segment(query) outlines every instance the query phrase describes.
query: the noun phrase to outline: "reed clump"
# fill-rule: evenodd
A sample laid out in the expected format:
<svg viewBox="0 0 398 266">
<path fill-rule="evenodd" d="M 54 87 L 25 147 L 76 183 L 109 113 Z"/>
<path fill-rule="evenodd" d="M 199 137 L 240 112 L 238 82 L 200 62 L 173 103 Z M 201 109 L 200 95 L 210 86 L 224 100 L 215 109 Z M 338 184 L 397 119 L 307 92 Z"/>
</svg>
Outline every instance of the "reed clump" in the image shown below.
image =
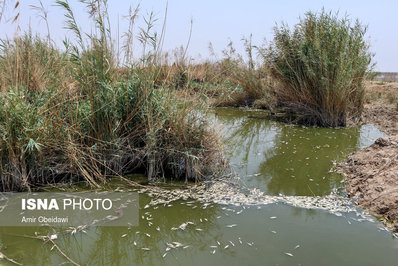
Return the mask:
<svg viewBox="0 0 398 266">
<path fill-rule="evenodd" d="M 272 76 L 280 84 L 275 90 L 279 103 L 301 116 L 301 122 L 314 125 L 335 127 L 340 126 L 345 126 L 349 119 L 358 119 L 363 109 L 364 95 L 363 83 L 367 74 L 372 68 L 372 55 L 369 50 L 369 45 L 365 38 L 367 28 L 358 21 L 352 22 L 348 16 L 340 17 L 336 14 L 323 10 L 319 13 L 308 12 L 292 30 L 285 24 L 275 28 L 273 43 L 265 55 L 266 63 L 269 67 Z"/>
<path fill-rule="evenodd" d="M 198 180 L 221 171 L 223 163 L 219 140 L 203 117 L 203 111 L 199 105 L 188 104 L 178 98 L 160 82 L 156 84 L 157 73 L 147 69 L 156 69 L 156 49 L 151 49 L 138 64 L 132 63 L 122 68 L 118 66 L 107 14 L 107 1 L 84 1 L 96 26 L 96 32 L 90 35 L 82 33 L 67 1 L 56 1 L 65 11 L 67 28 L 74 33 L 76 42 L 65 41 L 65 51 L 53 46 L 51 41 L 27 33 L 12 40 L 4 40 L 0 49 L 0 161 L 0 191 L 23 190 L 52 183 L 84 180 L 96 188 L 111 176 L 119 176 L 133 172 L 145 172 L 150 182 L 159 177 L 192 180 Z"/>
</svg>

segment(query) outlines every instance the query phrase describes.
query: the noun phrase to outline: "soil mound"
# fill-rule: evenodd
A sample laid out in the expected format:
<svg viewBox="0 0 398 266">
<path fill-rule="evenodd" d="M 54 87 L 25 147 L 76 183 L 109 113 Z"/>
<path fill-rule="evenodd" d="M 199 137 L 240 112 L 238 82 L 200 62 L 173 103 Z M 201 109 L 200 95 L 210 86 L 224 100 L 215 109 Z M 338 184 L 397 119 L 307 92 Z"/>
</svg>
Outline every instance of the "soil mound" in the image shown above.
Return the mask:
<svg viewBox="0 0 398 266">
<path fill-rule="evenodd" d="M 374 215 L 382 218 L 384 222 L 395 230 L 398 230 L 398 135 L 378 138 L 375 143 L 364 149 L 350 155 L 348 160 L 344 163 L 339 165 L 346 178 L 347 185 L 346 190 L 350 197 L 358 197 L 356 203 L 365 208 Z"/>
</svg>

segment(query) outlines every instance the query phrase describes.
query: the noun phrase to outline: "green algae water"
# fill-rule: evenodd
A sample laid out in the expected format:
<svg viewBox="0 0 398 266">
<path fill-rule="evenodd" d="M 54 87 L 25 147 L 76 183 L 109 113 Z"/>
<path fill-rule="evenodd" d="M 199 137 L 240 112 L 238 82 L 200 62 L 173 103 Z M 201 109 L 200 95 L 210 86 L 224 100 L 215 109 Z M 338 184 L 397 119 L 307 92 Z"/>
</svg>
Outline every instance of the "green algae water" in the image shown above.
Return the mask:
<svg viewBox="0 0 398 266">
<path fill-rule="evenodd" d="M 396 265 L 398 258 L 398 240 L 374 218 L 365 219 L 353 211 L 332 213 L 327 210 L 295 207 L 286 203 L 260 204 L 228 204 L 202 203 L 193 199 L 179 200 L 166 204 L 150 205 L 152 198 L 144 193 L 140 193 L 139 225 L 128 227 L 94 227 L 71 234 L 60 232 L 57 228 L 31 227 L 0 227 L 0 248 L 5 255 L 25 265 L 58 265 L 71 263 L 51 243 L 35 239 L 36 235 L 57 234 L 55 244 L 72 260 L 82 265 L 363 265 Z M 304 196 L 309 197 L 335 195 L 345 198 L 341 176 L 331 170 L 335 162 L 343 161 L 348 154 L 370 144 L 383 134 L 373 126 L 367 125 L 358 128 L 336 129 L 311 128 L 289 125 L 264 119 L 265 114 L 260 111 L 248 111 L 237 109 L 214 109 L 209 116 L 222 136 L 231 163 L 235 172 L 240 176 L 239 185 L 247 189 L 257 189 L 270 197 L 293 196 Z M 124 187 L 116 182 L 113 187 Z M 9 263 L 3 259 L 2 264 Z"/>
</svg>

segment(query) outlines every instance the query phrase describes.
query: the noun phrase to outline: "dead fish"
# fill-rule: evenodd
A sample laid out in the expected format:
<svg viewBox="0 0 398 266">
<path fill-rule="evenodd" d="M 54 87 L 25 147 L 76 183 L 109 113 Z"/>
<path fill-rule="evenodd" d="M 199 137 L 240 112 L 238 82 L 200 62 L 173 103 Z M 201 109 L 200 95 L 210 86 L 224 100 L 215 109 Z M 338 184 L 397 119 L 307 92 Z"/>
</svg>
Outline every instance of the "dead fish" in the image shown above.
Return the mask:
<svg viewBox="0 0 398 266">
<path fill-rule="evenodd" d="M 136 241 L 133 242 L 134 246 L 138 246 L 137 245 Z"/>
<path fill-rule="evenodd" d="M 217 248 L 217 246 L 210 246 L 210 248 Z"/>
<path fill-rule="evenodd" d="M 296 245 L 294 249 L 298 249 L 300 246 L 301 245 Z"/>
<path fill-rule="evenodd" d="M 227 227 L 231 228 L 237 226 L 237 224 L 230 224 L 232 225 L 227 225 Z"/>
<path fill-rule="evenodd" d="M 216 241 L 219 246 L 221 246 L 220 242 L 218 241 Z"/>
<path fill-rule="evenodd" d="M 186 246 L 184 246 L 183 249 L 189 248 L 191 246 L 188 245 Z"/>
<path fill-rule="evenodd" d="M 160 227 L 157 227 L 156 230 L 159 231 L 160 231 Z"/>
<path fill-rule="evenodd" d="M 167 254 L 167 252 L 163 254 L 162 257 L 165 258 Z"/>
<path fill-rule="evenodd" d="M 144 209 L 146 209 L 150 207 L 150 204 L 149 206 L 148 204 L 144 206 Z"/>
<path fill-rule="evenodd" d="M 232 246 L 235 246 L 233 242 L 231 241 L 228 242 L 231 243 Z"/>
<path fill-rule="evenodd" d="M 51 241 L 52 240 L 56 240 L 58 238 L 56 234 L 54 234 L 50 236 Z"/>
<path fill-rule="evenodd" d="M 248 245 L 251 246 L 254 244 L 247 242 Z"/>
<path fill-rule="evenodd" d="M 269 218 L 271 219 L 276 219 L 277 217 L 276 216 L 272 216 L 272 217 Z"/>
<path fill-rule="evenodd" d="M 289 253 L 283 253 L 286 254 L 288 256 L 293 257 L 293 254 Z"/>
<path fill-rule="evenodd" d="M 123 234 L 121 237 L 123 238 L 127 236 L 127 234 Z"/>
<path fill-rule="evenodd" d="M 278 232 L 274 231 L 270 231 L 275 234 Z"/>
<path fill-rule="evenodd" d="M 203 229 L 199 228 L 194 229 L 197 231 L 203 231 Z"/>
<path fill-rule="evenodd" d="M 189 224 L 186 223 L 184 223 L 180 225 L 179 228 L 179 229 L 184 230 L 185 230 L 187 225 Z"/>
<path fill-rule="evenodd" d="M 151 237 L 151 235 L 147 233 L 144 234 L 148 237 Z"/>
<path fill-rule="evenodd" d="M 227 245 L 223 248 L 226 249 L 230 246 L 228 245 Z"/>
<path fill-rule="evenodd" d="M 183 244 L 179 242 L 172 242 L 176 247 L 180 247 L 184 245 Z"/>
<path fill-rule="evenodd" d="M 210 252 L 213 254 L 215 254 L 216 250 L 214 250 Z"/>
<path fill-rule="evenodd" d="M 174 250 L 175 246 L 175 245 L 168 243 L 165 244 L 169 247 L 168 248 L 173 248 Z M 166 251 L 169 251 L 167 249 L 166 247 Z M 170 250 L 171 249 L 169 249 L 169 250 Z"/>
<path fill-rule="evenodd" d="M 150 251 L 152 249 L 148 248 L 140 248 L 145 251 Z"/>
<path fill-rule="evenodd" d="M 243 244 L 240 238 L 239 239 L 239 243 L 242 244 Z"/>
</svg>

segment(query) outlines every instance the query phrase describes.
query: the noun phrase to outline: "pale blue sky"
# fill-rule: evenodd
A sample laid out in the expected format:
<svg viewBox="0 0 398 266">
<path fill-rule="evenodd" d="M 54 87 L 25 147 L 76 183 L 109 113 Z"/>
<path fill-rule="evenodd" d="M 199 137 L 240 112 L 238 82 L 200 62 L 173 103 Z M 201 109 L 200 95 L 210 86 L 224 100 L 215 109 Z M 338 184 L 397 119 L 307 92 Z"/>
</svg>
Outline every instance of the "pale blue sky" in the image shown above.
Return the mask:
<svg viewBox="0 0 398 266">
<path fill-rule="evenodd" d="M 200 54 L 204 57 L 208 56 L 208 45 L 210 40 L 218 53 L 225 48 L 230 39 L 234 42 L 238 49 L 242 36 L 247 36 L 252 33 L 254 43 L 261 43 L 262 39 L 272 40 L 272 33 L 275 23 L 284 21 L 293 26 L 307 10 L 318 11 L 323 7 L 327 10 L 339 11 L 343 14 L 348 13 L 353 18 L 357 18 L 364 24 L 369 26 L 368 36 L 372 46 L 372 51 L 376 54 L 377 70 L 398 72 L 398 1 L 342 0 L 283 0 L 279 1 L 231 0 L 203 0 L 199 1 L 169 0 L 168 6 L 167 29 L 165 39 L 164 50 L 170 50 L 178 46 L 186 44 L 189 35 L 190 21 L 193 17 L 193 30 L 191 42 L 189 48 L 189 54 L 194 57 Z M 44 5 L 48 7 L 51 34 L 58 42 L 71 34 L 63 30 L 63 10 L 53 5 L 55 1 L 43 0 Z M 30 22 L 34 31 L 46 34 L 45 24 L 39 20 L 29 8 L 29 4 L 38 4 L 35 0 L 21 1 L 21 18 L 19 22 L 21 29 L 27 29 Z M 122 16 L 127 14 L 129 5 L 137 5 L 139 1 L 109 0 L 111 19 L 116 27 L 119 16 L 120 22 L 120 33 L 126 29 L 126 24 L 122 20 Z M 142 17 L 148 12 L 153 10 L 159 19 L 158 24 L 162 23 L 166 2 L 165 0 L 141 0 L 141 6 L 140 19 L 137 24 L 142 26 Z M 84 13 L 84 7 L 75 0 L 70 0 L 70 4 L 76 12 L 81 27 L 88 29 L 90 24 Z M 12 37 L 15 31 L 15 24 L 5 23 L 4 19 L 0 26 L 0 37 L 8 36 Z M 12 13 L 9 7 L 6 14 L 6 18 L 10 18 Z"/>
</svg>

